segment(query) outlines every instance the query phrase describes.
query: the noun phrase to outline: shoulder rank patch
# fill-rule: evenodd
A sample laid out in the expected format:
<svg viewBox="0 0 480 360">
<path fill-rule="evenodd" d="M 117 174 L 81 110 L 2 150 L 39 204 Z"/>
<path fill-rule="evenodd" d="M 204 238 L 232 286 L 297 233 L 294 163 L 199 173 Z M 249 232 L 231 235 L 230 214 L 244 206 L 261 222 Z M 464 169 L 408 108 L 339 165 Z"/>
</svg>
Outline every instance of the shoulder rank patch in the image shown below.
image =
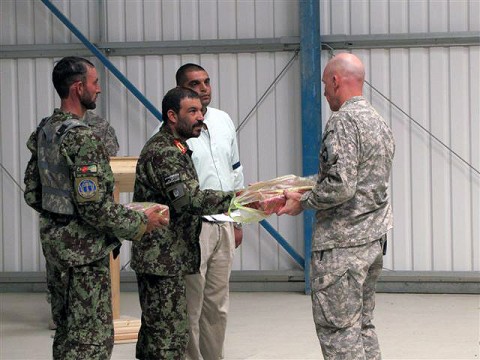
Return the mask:
<svg viewBox="0 0 480 360">
<path fill-rule="evenodd" d="M 187 148 L 177 139 L 175 139 L 174 142 L 175 146 L 180 150 L 182 154 L 185 154 L 187 152 Z"/>
</svg>

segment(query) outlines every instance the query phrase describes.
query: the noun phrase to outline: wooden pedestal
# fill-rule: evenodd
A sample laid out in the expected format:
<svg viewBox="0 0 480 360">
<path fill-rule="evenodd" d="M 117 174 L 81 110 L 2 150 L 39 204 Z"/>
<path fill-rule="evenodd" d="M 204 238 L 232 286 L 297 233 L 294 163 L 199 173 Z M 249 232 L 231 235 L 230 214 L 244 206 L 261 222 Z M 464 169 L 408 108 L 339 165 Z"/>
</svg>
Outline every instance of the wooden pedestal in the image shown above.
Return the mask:
<svg viewBox="0 0 480 360">
<path fill-rule="evenodd" d="M 120 315 L 120 256 L 115 259 L 110 254 L 111 291 L 112 289 L 112 304 L 114 327 L 114 340 L 115 344 L 136 342 L 138 337 L 138 333 L 141 323 L 139 319 Z M 118 204 L 121 192 L 133 192 L 135 176 L 136 165 L 138 158 L 134 157 L 112 157 L 110 163 L 115 179 L 114 199 Z"/>
</svg>

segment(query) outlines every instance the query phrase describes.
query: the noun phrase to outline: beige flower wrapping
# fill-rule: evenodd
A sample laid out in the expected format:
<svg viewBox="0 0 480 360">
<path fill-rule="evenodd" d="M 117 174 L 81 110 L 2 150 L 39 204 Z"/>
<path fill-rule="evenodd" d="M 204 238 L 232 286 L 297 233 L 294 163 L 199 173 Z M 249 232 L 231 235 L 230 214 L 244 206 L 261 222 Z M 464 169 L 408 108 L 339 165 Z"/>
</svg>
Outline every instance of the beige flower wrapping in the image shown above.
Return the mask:
<svg viewBox="0 0 480 360">
<path fill-rule="evenodd" d="M 311 190 L 315 184 L 315 179 L 300 177 L 293 175 L 285 175 L 271 180 L 258 182 L 250 185 L 244 190 L 237 191 L 237 195 L 232 200 L 229 210 L 229 215 L 235 222 L 250 223 L 260 221 L 275 213 L 285 205 L 286 200 L 284 196 L 284 190 L 302 192 Z"/>
<path fill-rule="evenodd" d="M 132 202 L 123 205 L 130 209 L 142 212 L 152 208 L 158 209 L 154 212 L 159 218 L 160 223 L 165 226 L 169 224 L 170 219 L 169 208 L 167 205 L 149 202 Z"/>
</svg>

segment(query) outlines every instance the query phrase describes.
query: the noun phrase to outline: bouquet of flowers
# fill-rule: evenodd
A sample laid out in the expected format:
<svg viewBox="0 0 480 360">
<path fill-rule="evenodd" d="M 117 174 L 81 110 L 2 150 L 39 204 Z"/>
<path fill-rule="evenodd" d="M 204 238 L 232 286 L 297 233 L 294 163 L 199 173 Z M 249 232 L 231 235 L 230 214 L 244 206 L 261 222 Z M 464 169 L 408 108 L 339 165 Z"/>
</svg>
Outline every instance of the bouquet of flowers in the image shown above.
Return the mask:
<svg viewBox="0 0 480 360">
<path fill-rule="evenodd" d="M 284 190 L 302 192 L 311 190 L 315 184 L 315 179 L 299 177 L 294 175 L 285 175 L 271 180 L 258 182 L 251 185 L 246 189 L 238 191 L 231 204 L 229 210 L 229 215 L 234 221 L 245 223 L 257 222 L 264 219 L 270 215 L 276 212 L 284 206 L 286 202 L 284 194 Z"/>
<path fill-rule="evenodd" d="M 142 212 L 144 212 L 150 209 L 154 209 L 153 211 L 158 217 L 161 224 L 165 226 L 169 224 L 170 219 L 169 208 L 167 205 L 149 202 L 132 202 L 123 205 L 130 209 Z"/>
</svg>

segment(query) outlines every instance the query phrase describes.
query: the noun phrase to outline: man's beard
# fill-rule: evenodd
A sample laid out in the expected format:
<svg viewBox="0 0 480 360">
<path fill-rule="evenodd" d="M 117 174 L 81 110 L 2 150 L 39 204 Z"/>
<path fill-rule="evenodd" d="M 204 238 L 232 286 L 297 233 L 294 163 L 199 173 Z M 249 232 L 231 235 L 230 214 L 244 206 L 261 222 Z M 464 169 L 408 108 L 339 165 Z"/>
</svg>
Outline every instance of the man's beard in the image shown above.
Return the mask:
<svg viewBox="0 0 480 360">
<path fill-rule="evenodd" d="M 96 102 L 94 100 L 90 99 L 83 98 L 81 99 L 80 100 L 81 104 L 88 110 L 92 110 L 96 108 Z"/>
<path fill-rule="evenodd" d="M 201 124 L 202 123 L 198 123 L 190 127 L 186 126 L 187 122 L 186 122 L 182 120 L 181 124 L 178 126 L 176 130 L 177 132 L 182 138 L 187 139 L 194 137 L 197 137 L 201 134 L 196 135 L 195 133 L 194 135 L 194 128 Z"/>
</svg>

